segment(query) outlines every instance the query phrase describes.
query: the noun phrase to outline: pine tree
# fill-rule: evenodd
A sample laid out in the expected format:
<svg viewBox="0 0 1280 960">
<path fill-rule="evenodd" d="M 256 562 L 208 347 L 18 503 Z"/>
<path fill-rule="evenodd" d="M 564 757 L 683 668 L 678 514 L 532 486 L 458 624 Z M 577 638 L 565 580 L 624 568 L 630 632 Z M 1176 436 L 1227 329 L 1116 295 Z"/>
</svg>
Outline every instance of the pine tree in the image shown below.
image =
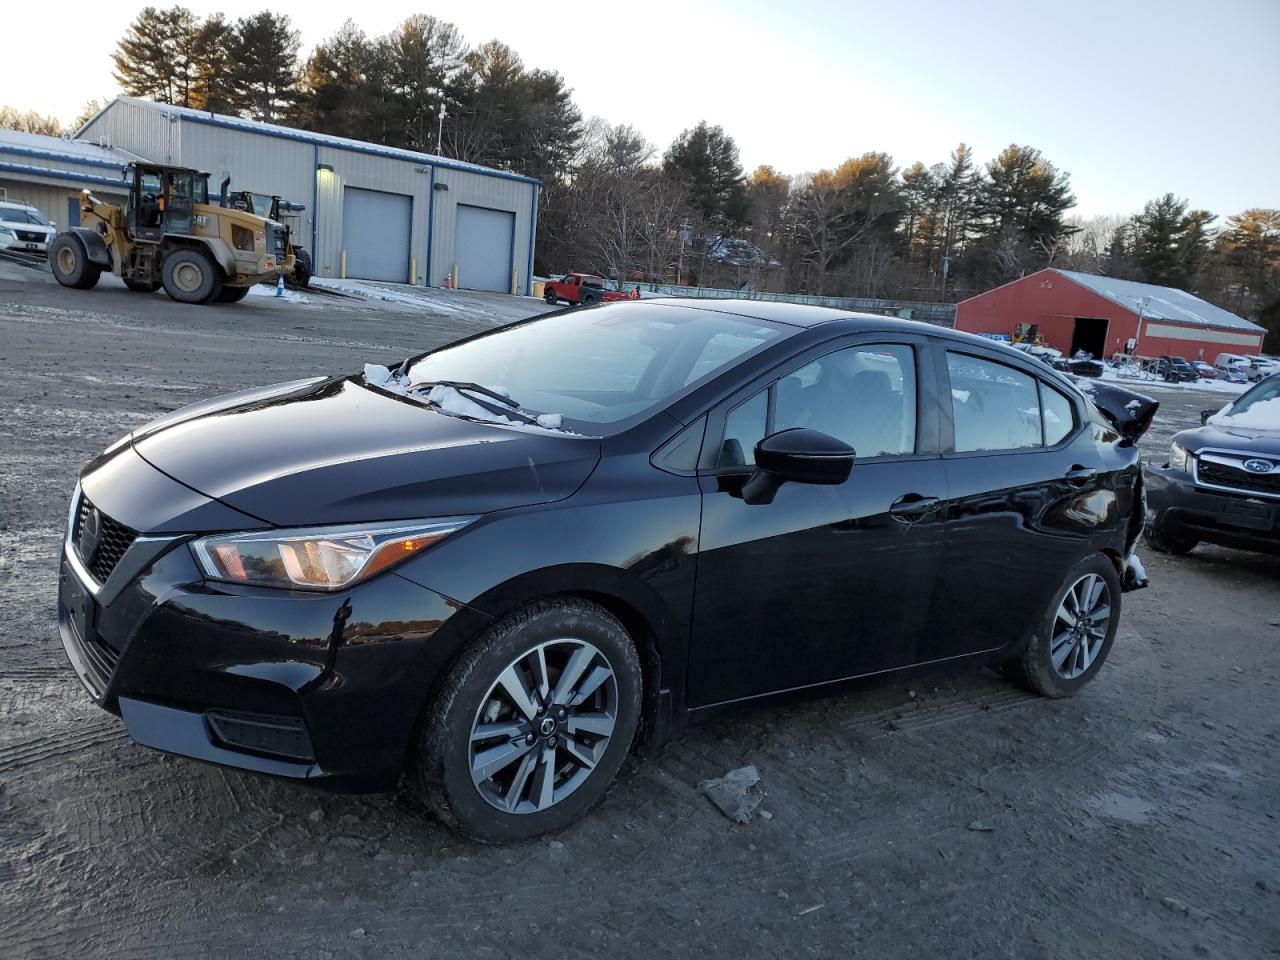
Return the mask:
<svg viewBox="0 0 1280 960">
<path fill-rule="evenodd" d="M 196 29 L 196 20 L 192 11 L 180 6 L 162 10 L 149 6 L 143 9 L 127 29 L 112 56 L 114 66 L 113 75 L 126 95 L 150 99 L 162 103 L 189 106 L 195 69 L 192 57 L 192 37 Z"/>
<path fill-rule="evenodd" d="M 395 128 L 390 132 L 393 145 L 431 152 L 435 152 L 437 125 L 443 105 L 453 112 L 458 106 L 458 81 L 465 65 L 466 47 L 455 25 L 428 15 L 419 14 L 408 18 L 379 42 L 386 60 L 387 82 L 395 113 Z"/>
<path fill-rule="evenodd" d="M 243 116 L 269 122 L 282 119 L 296 93 L 297 73 L 298 32 L 292 29 L 289 16 L 263 12 L 238 20 L 228 41 L 228 52 L 230 61 L 227 99 L 232 107 Z"/>
<path fill-rule="evenodd" d="M 195 27 L 191 49 L 192 74 L 190 106 L 208 111 L 225 113 L 233 109 L 231 97 L 232 89 L 230 78 L 233 27 L 217 12 Z"/>
<path fill-rule="evenodd" d="M 664 171 L 688 190 L 694 209 L 708 224 L 725 231 L 733 230 L 746 222 L 748 207 L 743 174 L 736 145 L 720 126 L 701 121 L 696 127 L 683 131 L 670 146 L 664 156 Z"/>
<path fill-rule="evenodd" d="M 386 80 L 386 64 L 378 44 L 368 38 L 353 20 L 346 20 L 338 32 L 314 48 L 304 68 L 301 95 L 295 103 L 291 121 L 304 128 L 341 136 L 384 142 L 393 121 Z"/>
</svg>

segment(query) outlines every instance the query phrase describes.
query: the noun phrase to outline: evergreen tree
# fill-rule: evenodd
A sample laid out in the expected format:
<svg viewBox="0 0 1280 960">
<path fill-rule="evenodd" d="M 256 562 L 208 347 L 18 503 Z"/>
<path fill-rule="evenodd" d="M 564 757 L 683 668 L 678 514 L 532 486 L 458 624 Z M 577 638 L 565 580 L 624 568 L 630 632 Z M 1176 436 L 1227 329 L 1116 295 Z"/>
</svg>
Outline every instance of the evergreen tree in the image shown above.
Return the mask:
<svg viewBox="0 0 1280 960">
<path fill-rule="evenodd" d="M 191 91 L 188 105 L 211 112 L 226 113 L 233 109 L 231 98 L 231 47 L 233 29 L 220 12 L 208 17 L 194 29 L 190 52 L 192 66 Z"/>
<path fill-rule="evenodd" d="M 296 93 L 297 71 L 298 33 L 292 27 L 288 16 L 264 11 L 237 21 L 227 43 L 230 66 L 227 99 L 232 107 L 243 116 L 269 122 L 283 119 Z"/>
<path fill-rule="evenodd" d="M 1075 203 L 1067 174 L 1060 172 L 1035 148 L 1011 144 L 988 164 L 976 196 L 976 211 L 980 220 L 976 270 L 984 283 L 1005 282 L 1047 263 L 1061 242 L 1073 232 L 1064 215 Z"/>
<path fill-rule="evenodd" d="M 695 211 L 707 223 L 727 232 L 745 223 L 748 212 L 748 202 L 736 143 L 718 126 L 711 126 L 702 120 L 696 127 L 683 131 L 669 147 L 664 157 L 664 171 L 688 190 Z"/>
<path fill-rule="evenodd" d="M 442 107 L 446 105 L 451 113 L 458 107 L 458 81 L 465 65 L 466 48 L 459 32 L 454 25 L 428 15 L 419 14 L 409 17 L 380 41 L 381 52 L 386 62 L 386 76 L 395 116 L 395 128 L 392 132 L 392 145 L 435 153 L 438 122 Z"/>
<path fill-rule="evenodd" d="M 335 34 L 318 45 L 308 59 L 303 72 L 302 89 L 292 114 L 293 122 L 305 128 L 335 135 L 390 144 L 389 133 L 395 123 L 395 109 L 387 85 L 387 66 L 382 45 L 369 39 L 353 20 L 347 20 Z"/>
<path fill-rule="evenodd" d="M 178 5 L 164 10 L 149 6 L 143 9 L 127 29 L 112 56 L 114 67 L 113 74 L 125 94 L 169 104 L 190 106 L 195 70 L 192 39 L 197 27 L 196 18 L 190 10 Z"/>
</svg>

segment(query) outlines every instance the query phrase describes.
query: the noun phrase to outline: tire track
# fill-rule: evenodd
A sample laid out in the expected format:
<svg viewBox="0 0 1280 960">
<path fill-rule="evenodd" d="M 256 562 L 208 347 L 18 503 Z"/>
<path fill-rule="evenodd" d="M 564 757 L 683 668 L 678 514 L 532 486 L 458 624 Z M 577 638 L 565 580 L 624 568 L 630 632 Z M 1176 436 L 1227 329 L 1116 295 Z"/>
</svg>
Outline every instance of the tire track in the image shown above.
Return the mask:
<svg viewBox="0 0 1280 960">
<path fill-rule="evenodd" d="M 127 739 L 127 735 L 119 723 L 102 723 L 93 729 L 64 735 L 50 734 L 0 746 L 0 772 L 9 772 L 60 757 L 96 746 L 106 745 Z"/>
</svg>

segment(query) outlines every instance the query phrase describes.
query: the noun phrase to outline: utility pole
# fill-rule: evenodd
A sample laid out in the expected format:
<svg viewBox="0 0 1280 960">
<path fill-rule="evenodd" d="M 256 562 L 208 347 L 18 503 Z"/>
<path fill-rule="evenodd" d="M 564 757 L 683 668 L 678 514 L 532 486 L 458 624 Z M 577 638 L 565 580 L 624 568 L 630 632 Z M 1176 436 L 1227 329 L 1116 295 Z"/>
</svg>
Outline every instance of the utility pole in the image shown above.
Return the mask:
<svg viewBox="0 0 1280 960">
<path fill-rule="evenodd" d="M 442 100 L 438 116 L 437 154 L 437 156 L 443 156 L 442 147 L 442 137 L 443 123 L 447 114 L 447 104 Z"/>
</svg>

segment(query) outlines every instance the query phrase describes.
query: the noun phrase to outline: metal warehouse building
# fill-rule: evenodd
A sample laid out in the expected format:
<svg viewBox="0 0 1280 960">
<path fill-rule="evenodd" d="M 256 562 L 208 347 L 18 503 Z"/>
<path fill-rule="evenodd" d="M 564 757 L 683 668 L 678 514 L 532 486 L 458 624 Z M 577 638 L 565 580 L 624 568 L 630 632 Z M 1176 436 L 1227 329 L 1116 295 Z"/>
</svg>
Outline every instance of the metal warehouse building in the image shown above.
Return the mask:
<svg viewBox="0 0 1280 960">
<path fill-rule="evenodd" d="M 1082 348 L 1100 359 L 1122 352 L 1144 357 L 1169 355 L 1212 362 L 1219 352 L 1258 354 L 1266 331 L 1262 327 L 1179 289 L 1048 268 L 958 303 L 956 310 L 956 329 L 974 333 L 1011 333 L 1020 323 L 1038 324 L 1040 333 L 1050 345 L 1070 355 Z"/>
<path fill-rule="evenodd" d="M 104 198 L 122 202 L 128 195 L 127 168 L 133 158 L 121 151 L 107 149 L 97 144 L 0 129 L 0 200 L 21 202 L 34 206 L 60 227 L 79 225 L 79 193 L 88 186 Z"/>
<path fill-rule="evenodd" d="M 539 180 L 454 160 L 270 124 L 119 96 L 84 126 L 78 137 L 158 162 L 196 168 L 211 173 L 211 192 L 229 175 L 232 189 L 279 196 L 302 209 L 294 223 L 298 241 L 311 250 L 315 275 L 440 285 L 454 273 L 461 288 L 530 294 Z"/>
</svg>

